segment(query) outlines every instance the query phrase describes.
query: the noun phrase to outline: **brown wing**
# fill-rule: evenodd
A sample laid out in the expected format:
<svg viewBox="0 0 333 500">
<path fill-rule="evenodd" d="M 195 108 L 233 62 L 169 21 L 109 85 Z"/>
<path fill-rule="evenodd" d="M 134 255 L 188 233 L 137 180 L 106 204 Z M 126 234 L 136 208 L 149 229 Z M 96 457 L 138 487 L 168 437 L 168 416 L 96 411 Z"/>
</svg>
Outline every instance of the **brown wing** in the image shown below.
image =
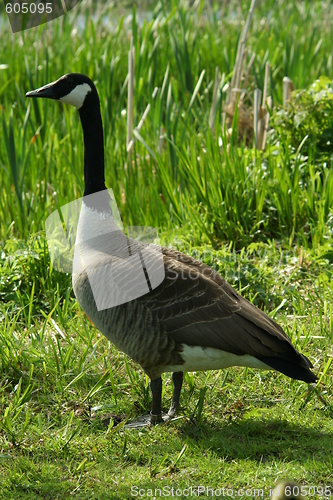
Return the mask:
<svg viewBox="0 0 333 500">
<path fill-rule="evenodd" d="M 174 338 L 178 342 L 193 346 L 202 346 L 215 348 L 238 355 L 249 354 L 259 359 L 270 366 L 293 378 L 314 382 L 316 378 L 309 369 L 312 365 L 309 360 L 299 353 L 293 346 L 289 338 L 280 326 L 260 310 L 238 294 L 221 276 L 208 266 L 190 257 L 173 250 L 163 248 L 165 271 L 166 275 L 164 282 L 149 294 L 144 296 L 145 304 L 155 315 L 164 328 L 166 333 Z"/>
</svg>

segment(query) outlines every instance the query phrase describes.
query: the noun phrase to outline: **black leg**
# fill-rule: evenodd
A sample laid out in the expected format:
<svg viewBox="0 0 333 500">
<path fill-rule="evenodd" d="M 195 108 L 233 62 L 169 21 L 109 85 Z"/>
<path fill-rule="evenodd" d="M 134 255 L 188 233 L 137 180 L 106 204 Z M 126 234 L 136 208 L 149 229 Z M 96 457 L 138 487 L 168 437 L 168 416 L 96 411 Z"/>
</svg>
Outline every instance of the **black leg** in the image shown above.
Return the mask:
<svg viewBox="0 0 333 500">
<path fill-rule="evenodd" d="M 172 377 L 174 386 L 171 406 L 168 414 L 162 414 L 161 408 L 162 390 L 162 381 L 161 377 L 151 380 L 150 385 L 152 396 L 152 409 L 151 414 L 139 417 L 138 421 L 129 423 L 124 426 L 128 429 L 136 429 L 158 423 L 166 422 L 174 417 L 178 409 L 183 379 L 183 372 L 173 372 Z"/>
<path fill-rule="evenodd" d="M 151 419 L 152 423 L 158 423 L 163 421 L 162 418 L 161 404 L 162 392 L 162 380 L 160 376 L 159 378 L 151 380 L 150 382 L 150 386 L 152 395 L 152 406 Z"/>
<path fill-rule="evenodd" d="M 173 372 L 172 374 L 172 378 L 174 386 L 173 393 L 172 401 L 168 414 L 170 418 L 173 418 L 177 411 L 179 407 L 180 397 L 183 380 L 183 372 Z"/>
<path fill-rule="evenodd" d="M 162 385 L 162 380 L 160 377 L 150 381 L 150 387 L 152 395 L 152 411 L 148 415 L 140 416 L 137 421 L 131 422 L 125 425 L 125 428 L 130 429 L 139 429 L 154 424 L 163 422 L 162 414 L 161 409 Z"/>
</svg>

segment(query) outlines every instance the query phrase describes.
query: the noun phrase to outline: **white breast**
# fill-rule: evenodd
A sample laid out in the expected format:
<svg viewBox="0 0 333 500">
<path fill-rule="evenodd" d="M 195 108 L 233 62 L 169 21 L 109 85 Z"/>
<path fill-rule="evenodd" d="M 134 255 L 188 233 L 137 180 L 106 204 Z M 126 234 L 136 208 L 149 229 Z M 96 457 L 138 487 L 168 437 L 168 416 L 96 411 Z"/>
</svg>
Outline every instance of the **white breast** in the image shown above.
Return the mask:
<svg viewBox="0 0 333 500">
<path fill-rule="evenodd" d="M 102 213 L 93 209 L 82 202 L 81 210 L 77 229 L 75 246 L 73 264 L 73 275 L 78 274 L 92 266 L 97 266 L 106 257 L 108 241 L 112 241 L 112 233 L 120 230 L 111 213 Z"/>
<path fill-rule="evenodd" d="M 110 213 L 101 213 L 90 208 L 83 202 L 78 225 L 74 254 L 73 277 L 73 285 L 76 296 L 81 296 L 77 286 L 83 273 L 87 275 L 96 306 L 98 311 L 111 308 L 133 300 L 149 292 L 149 286 L 146 275 L 148 273 L 150 280 L 150 286 L 155 288 L 164 278 L 164 265 L 162 251 L 153 245 L 143 246 L 128 238 L 120 229 Z"/>
<path fill-rule="evenodd" d="M 82 201 L 82 205 L 78 225 L 76 239 L 76 243 L 82 243 L 86 241 L 91 240 L 97 237 L 102 235 L 109 234 L 120 229 L 115 221 L 113 217 L 110 213 L 100 212 L 89 207 Z"/>
</svg>

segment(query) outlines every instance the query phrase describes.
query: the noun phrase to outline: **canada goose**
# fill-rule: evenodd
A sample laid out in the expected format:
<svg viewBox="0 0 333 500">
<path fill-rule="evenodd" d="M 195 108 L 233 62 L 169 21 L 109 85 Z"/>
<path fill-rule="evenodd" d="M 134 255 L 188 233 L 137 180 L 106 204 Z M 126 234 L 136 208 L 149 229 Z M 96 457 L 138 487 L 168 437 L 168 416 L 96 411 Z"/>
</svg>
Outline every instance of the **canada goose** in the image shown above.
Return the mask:
<svg viewBox="0 0 333 500">
<path fill-rule="evenodd" d="M 73 289 L 79 304 L 99 330 L 120 349 L 141 365 L 150 378 L 150 385 L 152 396 L 152 411 L 150 415 L 142 419 L 142 426 L 163 421 L 161 409 L 162 373 L 171 371 L 174 386 L 171 407 L 165 419 L 174 416 L 179 404 L 184 371 L 195 371 L 240 366 L 277 370 L 292 378 L 311 383 L 318 379 L 310 370 L 312 363 L 296 350 L 282 328 L 268 316 L 237 293 L 219 274 L 203 263 L 172 249 L 162 248 L 165 276 L 161 284 L 141 297 L 108 309 L 98 311 L 85 268 L 73 273 Z M 112 213 L 107 201 L 104 173 L 104 153 L 103 132 L 98 93 L 94 84 L 86 75 L 72 73 L 62 76 L 58 80 L 26 94 L 26 97 L 54 99 L 75 106 L 78 110 L 83 130 L 84 144 L 84 176 L 85 188 L 76 239 L 92 238 L 97 227 L 113 226 Z M 99 263 L 95 258 L 94 244 L 85 249 L 91 253 L 93 263 L 92 273 L 98 273 Z M 112 262 L 117 258 L 106 251 L 98 254 L 101 262 Z M 108 235 L 108 244 L 113 245 L 114 232 Z M 111 292 L 106 285 L 102 292 L 106 295 Z M 101 193 L 97 198 L 89 195 Z"/>
</svg>

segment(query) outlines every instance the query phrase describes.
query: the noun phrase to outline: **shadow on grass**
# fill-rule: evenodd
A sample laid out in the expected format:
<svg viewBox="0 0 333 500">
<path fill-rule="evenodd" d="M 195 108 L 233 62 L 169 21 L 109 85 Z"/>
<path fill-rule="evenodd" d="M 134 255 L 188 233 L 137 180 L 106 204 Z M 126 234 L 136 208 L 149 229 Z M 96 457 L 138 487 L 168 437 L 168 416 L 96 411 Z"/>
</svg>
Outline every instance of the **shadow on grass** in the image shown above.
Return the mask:
<svg viewBox="0 0 333 500">
<path fill-rule="evenodd" d="M 315 455 L 318 460 L 332 460 L 333 444 L 333 433 L 308 428 L 296 423 L 291 423 L 285 420 L 275 419 L 247 419 L 240 422 L 234 422 L 222 425 L 220 429 L 213 428 L 206 423 L 199 426 L 191 425 L 182 425 L 181 429 L 185 441 L 189 444 L 194 442 L 198 445 L 210 450 L 219 457 L 228 460 L 250 459 L 262 462 L 275 458 L 282 460 L 305 462 Z"/>
<path fill-rule="evenodd" d="M 15 491 L 16 498 L 40 498 L 63 498 L 69 496 L 83 500 L 92 498 L 92 491 L 98 499 L 123 499 L 147 497 L 158 487 L 163 490 L 154 497 L 173 497 L 167 494 L 170 487 L 179 488 L 179 495 L 172 495 L 178 498 L 186 498 L 191 495 L 187 492 L 183 495 L 182 490 L 194 485 L 219 483 L 221 469 L 246 468 L 249 479 L 256 484 L 256 470 L 265 469 L 270 478 L 270 468 L 278 466 L 283 470 L 287 463 L 300 464 L 299 470 L 308 469 L 315 461 L 322 473 L 329 474 L 333 467 L 332 433 L 310 428 L 298 422 L 292 423 L 282 419 L 256 417 L 244 417 L 240 422 L 222 422 L 220 428 L 216 428 L 216 421 L 212 424 L 202 423 L 199 427 L 187 419 L 148 429 L 141 432 L 133 431 L 117 432 L 113 435 L 103 436 L 95 445 L 96 427 L 85 427 L 90 448 L 96 446 L 95 454 L 86 451 L 84 462 L 75 442 L 64 448 L 34 449 L 21 455 L 9 479 L 7 475 L 7 493 Z M 187 444 L 184 456 L 180 456 L 179 449 Z M 273 487 L 274 479 L 264 483 Z M 216 471 L 212 477 L 206 474 L 212 470 Z M 18 474 L 18 470 L 26 471 L 26 475 Z M 79 441 L 82 445 L 86 441 L 82 437 Z M 254 471 L 250 479 L 248 470 Z M 265 491 L 264 499 L 271 495 Z M 229 479 L 224 485 L 231 484 Z"/>
</svg>

